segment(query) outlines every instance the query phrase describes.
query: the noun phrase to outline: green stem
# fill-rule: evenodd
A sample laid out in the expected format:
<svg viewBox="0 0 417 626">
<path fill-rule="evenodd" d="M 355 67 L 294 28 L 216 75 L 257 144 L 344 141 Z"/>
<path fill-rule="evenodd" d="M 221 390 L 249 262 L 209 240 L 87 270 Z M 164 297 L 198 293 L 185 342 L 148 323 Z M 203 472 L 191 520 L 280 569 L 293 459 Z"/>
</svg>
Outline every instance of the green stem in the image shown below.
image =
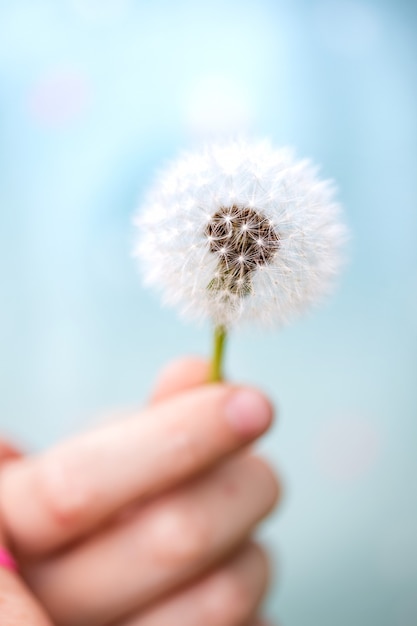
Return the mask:
<svg viewBox="0 0 417 626">
<path fill-rule="evenodd" d="M 216 326 L 214 330 L 214 337 L 213 352 L 211 364 L 210 376 L 209 381 L 212 382 L 219 382 L 223 380 L 223 368 L 222 368 L 225 344 L 227 335 L 226 330 L 224 326 Z"/>
</svg>

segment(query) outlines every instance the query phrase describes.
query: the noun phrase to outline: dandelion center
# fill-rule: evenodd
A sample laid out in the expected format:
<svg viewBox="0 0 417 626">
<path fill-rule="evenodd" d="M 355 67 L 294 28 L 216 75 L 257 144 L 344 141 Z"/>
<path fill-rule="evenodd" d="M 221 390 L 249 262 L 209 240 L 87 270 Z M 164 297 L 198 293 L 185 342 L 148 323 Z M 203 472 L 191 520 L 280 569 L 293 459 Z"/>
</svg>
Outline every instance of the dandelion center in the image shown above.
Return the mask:
<svg viewBox="0 0 417 626">
<path fill-rule="evenodd" d="M 209 219 L 204 233 L 207 239 L 210 251 L 218 256 L 218 270 L 215 277 L 210 283 L 208 288 L 231 293 L 240 296 L 248 295 L 252 290 L 251 275 L 257 268 L 265 265 L 270 262 L 279 248 L 280 238 L 270 222 L 262 213 L 251 208 L 234 205 L 227 207 L 222 207 Z"/>
</svg>

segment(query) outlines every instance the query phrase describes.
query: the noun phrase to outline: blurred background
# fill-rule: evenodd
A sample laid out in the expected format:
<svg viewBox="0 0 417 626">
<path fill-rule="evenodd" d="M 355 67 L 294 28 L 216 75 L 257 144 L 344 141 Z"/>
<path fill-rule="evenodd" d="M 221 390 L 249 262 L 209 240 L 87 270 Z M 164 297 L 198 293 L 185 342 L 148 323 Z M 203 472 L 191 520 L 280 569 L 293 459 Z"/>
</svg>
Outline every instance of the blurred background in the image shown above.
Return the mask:
<svg viewBox="0 0 417 626">
<path fill-rule="evenodd" d="M 270 335 L 244 333 L 231 338 L 227 360 L 229 377 L 262 386 L 279 406 L 279 419 L 260 447 L 282 473 L 286 487 L 285 505 L 260 531 L 274 555 L 276 577 L 266 608 L 270 617 L 286 626 L 409 626 L 417 624 L 417 454 L 417 211 L 416 32 L 417 4 L 405 0 L 343 1 L 281 0 L 232 1 L 48 0 L 0 0 L 0 431 L 29 449 L 40 449 L 114 410 L 144 403 L 157 370 L 169 359 L 184 353 L 210 353 L 210 329 L 185 326 L 172 311 L 162 310 L 157 297 L 142 288 L 131 253 L 134 237 L 131 216 L 155 171 L 184 148 L 194 147 L 209 138 L 241 133 L 254 137 L 270 137 L 275 145 L 290 145 L 322 165 L 322 175 L 336 179 L 352 235 L 349 265 L 336 296 L 324 307 L 281 332 Z"/>
</svg>

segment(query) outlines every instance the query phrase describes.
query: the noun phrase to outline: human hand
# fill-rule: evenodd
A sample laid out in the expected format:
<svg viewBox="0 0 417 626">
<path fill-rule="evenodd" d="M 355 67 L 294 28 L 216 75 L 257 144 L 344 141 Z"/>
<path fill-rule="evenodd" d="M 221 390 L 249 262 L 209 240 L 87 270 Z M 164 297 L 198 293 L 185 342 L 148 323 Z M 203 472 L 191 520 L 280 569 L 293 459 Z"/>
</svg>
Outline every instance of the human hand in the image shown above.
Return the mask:
<svg viewBox="0 0 417 626">
<path fill-rule="evenodd" d="M 6 540 L 3 530 L 0 516 L 0 622 L 2 626 L 15 626 L 19 625 L 32 626 L 52 626 L 44 611 L 21 579 L 16 574 L 15 565 L 6 548 Z M 20 455 L 15 449 L 0 439 L 0 468 L 6 462 L 19 457 Z"/>
<path fill-rule="evenodd" d="M 229 385 L 202 385 L 207 377 L 207 364 L 196 360 L 186 360 L 171 367 L 162 377 L 149 407 L 138 416 L 114 423 L 65 443 L 40 456 L 11 461 L 3 468 L 0 497 L 0 514 L 8 540 L 12 543 L 27 582 L 57 625 L 70 626 L 125 626 L 204 625 L 229 626 L 254 623 L 256 612 L 267 583 L 267 563 L 260 549 L 247 541 L 255 526 L 273 508 L 278 492 L 276 480 L 266 465 L 242 449 L 266 430 L 271 420 L 271 407 L 259 393 Z"/>
</svg>

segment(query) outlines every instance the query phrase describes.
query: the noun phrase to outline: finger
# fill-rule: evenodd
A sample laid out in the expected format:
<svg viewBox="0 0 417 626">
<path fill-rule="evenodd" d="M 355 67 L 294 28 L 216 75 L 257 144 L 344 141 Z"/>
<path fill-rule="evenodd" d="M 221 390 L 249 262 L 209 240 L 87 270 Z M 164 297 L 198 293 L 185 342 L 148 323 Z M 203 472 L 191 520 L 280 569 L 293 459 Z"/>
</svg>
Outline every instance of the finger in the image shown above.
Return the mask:
<svg viewBox="0 0 417 626">
<path fill-rule="evenodd" d="M 27 573 L 35 592 L 58 623 L 68 624 L 79 623 L 92 626 L 116 619 L 129 611 L 140 608 L 159 596 L 196 577 L 221 560 L 245 540 L 255 526 L 273 507 L 277 499 L 278 489 L 275 477 L 265 463 L 258 458 L 242 455 L 225 463 L 220 467 L 150 504 L 128 520 L 58 557 L 44 566 Z"/>
<path fill-rule="evenodd" d="M 38 604 L 28 591 L 24 584 L 15 573 L 0 566 L 0 610 L 1 624 L 5 626 L 23 625 L 32 626 L 52 626 L 52 624 Z"/>
<path fill-rule="evenodd" d="M 14 459 L 21 458 L 22 454 L 15 446 L 7 441 L 0 439 L 0 464 L 7 461 Z"/>
<path fill-rule="evenodd" d="M 204 359 L 197 357 L 186 357 L 178 360 L 171 363 L 162 370 L 156 382 L 155 388 L 150 399 L 151 403 L 159 402 L 166 399 L 171 396 L 181 392 L 206 383 L 208 379 L 209 369 L 209 363 Z"/>
<path fill-rule="evenodd" d="M 248 622 L 256 612 L 266 590 L 268 581 L 268 566 L 265 554 L 256 546 L 252 545 L 247 547 L 217 570 L 185 589 L 178 592 L 140 614 L 119 623 L 118 626 L 170 626 L 175 625 L 190 626 L 240 626 Z"/>
<path fill-rule="evenodd" d="M 213 384 L 199 387 L 178 395 L 145 411 L 139 416 L 120 423 L 109 424 L 96 431 L 65 443 L 44 455 L 11 462 L 4 467 L 0 495 L 0 511 L 12 540 L 28 553 L 35 554 L 56 548 L 88 531 L 133 501 L 143 500 L 196 474 L 251 441 L 264 432 L 271 422 L 272 412 L 270 403 L 258 391 L 225 385 Z"/>
</svg>

